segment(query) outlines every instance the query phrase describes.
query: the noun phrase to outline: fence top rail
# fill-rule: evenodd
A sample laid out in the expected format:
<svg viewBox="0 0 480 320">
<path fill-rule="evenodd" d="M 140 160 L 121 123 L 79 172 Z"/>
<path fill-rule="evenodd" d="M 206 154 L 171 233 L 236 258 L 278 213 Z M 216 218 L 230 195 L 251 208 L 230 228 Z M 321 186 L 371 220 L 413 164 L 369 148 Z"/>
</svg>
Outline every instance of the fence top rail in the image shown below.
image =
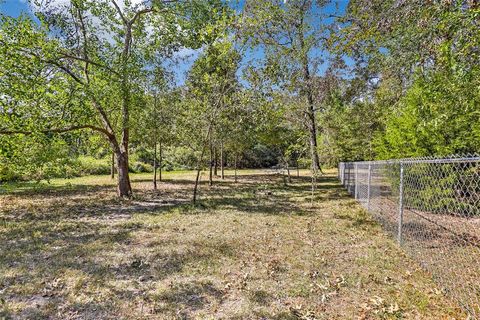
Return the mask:
<svg viewBox="0 0 480 320">
<path fill-rule="evenodd" d="M 422 157 L 416 158 L 394 159 L 385 160 L 365 161 L 339 162 L 341 164 L 402 164 L 409 164 L 426 163 L 441 164 L 464 163 L 475 163 L 480 162 L 480 156 L 475 154 L 470 155 L 453 155 L 445 157 Z"/>
</svg>

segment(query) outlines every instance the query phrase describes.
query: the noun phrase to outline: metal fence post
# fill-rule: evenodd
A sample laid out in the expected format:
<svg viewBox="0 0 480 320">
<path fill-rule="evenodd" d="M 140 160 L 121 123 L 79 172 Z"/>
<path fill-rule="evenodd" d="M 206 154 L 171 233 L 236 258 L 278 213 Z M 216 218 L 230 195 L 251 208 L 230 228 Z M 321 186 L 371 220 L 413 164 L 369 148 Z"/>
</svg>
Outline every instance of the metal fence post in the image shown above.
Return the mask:
<svg viewBox="0 0 480 320">
<path fill-rule="evenodd" d="M 403 220 L 404 202 L 404 198 L 403 200 L 404 194 L 404 169 L 403 162 L 400 162 L 400 176 L 399 197 L 399 206 L 398 227 L 398 242 L 401 246 L 402 242 L 402 234 Z"/>
<path fill-rule="evenodd" d="M 354 184 L 355 182 L 354 189 L 354 198 L 357 199 L 358 199 L 358 165 L 356 162 L 354 166 L 355 173 L 355 177 L 354 180 L 355 178 Z"/>
<path fill-rule="evenodd" d="M 370 211 L 370 206 L 371 188 L 371 163 L 369 163 L 368 168 L 368 178 L 367 195 L 367 211 Z"/>
<path fill-rule="evenodd" d="M 341 184 L 343 185 L 343 173 L 342 162 L 339 162 L 338 167 L 338 179 L 339 179 Z"/>
</svg>

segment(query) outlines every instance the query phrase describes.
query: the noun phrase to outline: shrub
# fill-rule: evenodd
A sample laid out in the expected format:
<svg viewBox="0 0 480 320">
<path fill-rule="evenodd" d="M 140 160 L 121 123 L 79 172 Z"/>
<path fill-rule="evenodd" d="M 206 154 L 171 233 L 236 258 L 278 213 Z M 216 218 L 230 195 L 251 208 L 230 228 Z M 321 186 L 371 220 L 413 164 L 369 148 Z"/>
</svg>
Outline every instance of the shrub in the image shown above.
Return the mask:
<svg viewBox="0 0 480 320">
<path fill-rule="evenodd" d="M 147 164 L 140 162 L 135 162 L 131 168 L 130 168 L 133 172 L 140 173 L 149 172 L 153 172 L 153 166 L 149 164 Z"/>
<path fill-rule="evenodd" d="M 102 159 L 97 159 L 93 157 L 89 156 L 81 156 L 78 158 L 79 166 L 79 170 L 78 175 L 98 175 L 109 174 L 111 171 L 111 160 L 106 158 Z"/>
<path fill-rule="evenodd" d="M 174 166 L 171 162 L 167 161 L 164 161 L 163 165 L 162 166 L 163 170 L 168 171 L 172 171 L 174 170 Z"/>
</svg>

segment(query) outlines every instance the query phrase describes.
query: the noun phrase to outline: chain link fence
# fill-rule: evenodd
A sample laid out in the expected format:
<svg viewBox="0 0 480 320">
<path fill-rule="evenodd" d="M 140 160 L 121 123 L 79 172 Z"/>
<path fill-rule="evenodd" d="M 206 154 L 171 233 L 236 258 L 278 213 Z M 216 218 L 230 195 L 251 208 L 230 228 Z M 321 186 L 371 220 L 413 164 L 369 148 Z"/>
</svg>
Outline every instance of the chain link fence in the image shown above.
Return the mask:
<svg viewBox="0 0 480 320">
<path fill-rule="evenodd" d="M 339 179 L 348 191 L 365 209 L 369 211 L 388 233 L 395 237 L 401 246 L 428 271 L 432 274 L 439 286 L 455 299 L 475 319 L 480 319 L 480 158 L 477 154 L 444 158 L 424 158 L 363 162 L 340 162 L 338 171 Z"/>
</svg>

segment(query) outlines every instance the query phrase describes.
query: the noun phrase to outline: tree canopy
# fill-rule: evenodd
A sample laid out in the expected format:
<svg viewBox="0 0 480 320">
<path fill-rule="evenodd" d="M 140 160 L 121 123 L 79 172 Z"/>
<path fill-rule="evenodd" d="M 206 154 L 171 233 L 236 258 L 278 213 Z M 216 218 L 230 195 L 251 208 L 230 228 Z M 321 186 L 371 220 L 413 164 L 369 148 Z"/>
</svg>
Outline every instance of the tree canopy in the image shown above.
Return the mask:
<svg viewBox="0 0 480 320">
<path fill-rule="evenodd" d="M 210 169 L 210 184 L 218 166 L 238 167 L 301 166 L 311 168 L 315 175 L 322 166 L 332 166 L 343 160 L 365 160 L 480 152 L 480 6 L 478 1 L 379 1 L 350 0 L 345 7 L 335 1 L 294 0 L 290 1 L 262 0 L 235 4 L 216 0 L 174 1 L 71 0 L 67 1 L 29 1 L 30 12 L 15 18 L 1 13 L 0 21 L 0 180 L 27 179 L 47 179 L 88 173 L 82 164 L 86 156 L 109 163 L 113 157 L 118 175 L 118 195 L 132 197 L 128 171 L 143 170 L 155 172 L 155 187 L 157 169 Z M 185 62 L 184 52 L 193 53 L 194 61 L 191 65 Z M 186 73 L 184 82 L 175 79 Z"/>
</svg>

